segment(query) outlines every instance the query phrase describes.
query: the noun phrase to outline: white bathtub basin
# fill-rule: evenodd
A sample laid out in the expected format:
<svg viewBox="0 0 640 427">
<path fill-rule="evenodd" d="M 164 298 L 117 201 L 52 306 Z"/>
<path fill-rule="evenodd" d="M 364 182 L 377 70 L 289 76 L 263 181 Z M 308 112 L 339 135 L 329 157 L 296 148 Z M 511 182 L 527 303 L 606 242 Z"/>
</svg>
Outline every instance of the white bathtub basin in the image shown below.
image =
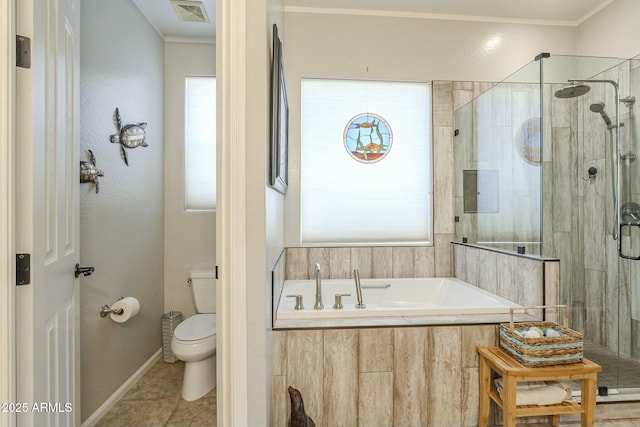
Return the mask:
<svg viewBox="0 0 640 427">
<path fill-rule="evenodd" d="M 322 280 L 322 290 L 324 309 L 318 310 L 313 308 L 315 301 L 315 280 L 287 280 L 284 284 L 276 315 L 276 320 L 311 319 L 337 319 L 341 318 L 427 316 L 476 314 L 509 314 L 509 307 L 520 307 L 516 303 L 480 289 L 456 278 L 413 278 L 409 279 L 361 279 L 363 301 L 367 307 L 363 309 L 354 308 L 357 301 L 354 280 L 338 279 L 330 279 Z M 287 298 L 286 295 L 302 294 L 304 309 L 295 310 L 295 298 Z M 334 309 L 335 294 L 352 294 L 342 298 L 343 309 Z"/>
</svg>

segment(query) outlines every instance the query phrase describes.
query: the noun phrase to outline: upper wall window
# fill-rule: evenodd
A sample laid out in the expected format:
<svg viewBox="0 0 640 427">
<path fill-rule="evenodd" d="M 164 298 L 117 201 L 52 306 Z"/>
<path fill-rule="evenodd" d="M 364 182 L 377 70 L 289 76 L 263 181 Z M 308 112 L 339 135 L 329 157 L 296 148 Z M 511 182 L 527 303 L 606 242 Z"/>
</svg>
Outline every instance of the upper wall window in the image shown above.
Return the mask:
<svg viewBox="0 0 640 427">
<path fill-rule="evenodd" d="M 432 243 L 432 182 L 430 88 L 428 83 L 303 79 L 301 85 L 301 239 L 303 244 L 404 243 Z"/>
<path fill-rule="evenodd" d="M 185 155 L 184 174 L 185 210 L 215 210 L 216 205 L 216 77 L 186 77 L 185 100 Z"/>
</svg>

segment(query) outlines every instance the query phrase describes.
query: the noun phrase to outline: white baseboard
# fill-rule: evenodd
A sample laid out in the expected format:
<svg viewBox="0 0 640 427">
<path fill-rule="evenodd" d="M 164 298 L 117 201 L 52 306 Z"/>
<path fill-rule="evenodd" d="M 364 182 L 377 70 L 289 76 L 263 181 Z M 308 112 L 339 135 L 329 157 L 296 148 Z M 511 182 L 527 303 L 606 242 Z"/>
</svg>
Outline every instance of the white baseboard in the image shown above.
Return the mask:
<svg viewBox="0 0 640 427">
<path fill-rule="evenodd" d="M 126 381 L 90 416 L 82 423 L 81 427 L 92 427 L 117 403 L 147 371 L 159 360 L 162 354 L 162 348 L 160 348 Z"/>
</svg>

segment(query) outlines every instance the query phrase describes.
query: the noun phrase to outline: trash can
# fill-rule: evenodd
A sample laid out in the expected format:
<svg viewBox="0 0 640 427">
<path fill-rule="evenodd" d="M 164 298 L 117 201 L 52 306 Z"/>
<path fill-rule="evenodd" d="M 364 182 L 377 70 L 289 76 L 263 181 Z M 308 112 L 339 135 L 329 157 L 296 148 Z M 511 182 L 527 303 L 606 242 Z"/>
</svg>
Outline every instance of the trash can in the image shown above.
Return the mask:
<svg viewBox="0 0 640 427">
<path fill-rule="evenodd" d="M 163 359 L 165 363 L 173 363 L 178 360 L 170 348 L 174 330 L 183 320 L 183 316 L 181 312 L 171 310 L 170 312 L 164 313 L 161 317 L 162 331 Z"/>
</svg>

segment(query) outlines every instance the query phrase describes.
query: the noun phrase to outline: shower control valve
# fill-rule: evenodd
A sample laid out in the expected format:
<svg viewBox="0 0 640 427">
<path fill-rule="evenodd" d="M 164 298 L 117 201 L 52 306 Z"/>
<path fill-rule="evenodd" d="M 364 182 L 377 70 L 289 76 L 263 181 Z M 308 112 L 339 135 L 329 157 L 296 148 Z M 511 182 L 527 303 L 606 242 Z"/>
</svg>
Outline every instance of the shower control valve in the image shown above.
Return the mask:
<svg viewBox="0 0 640 427">
<path fill-rule="evenodd" d="M 582 180 L 587 181 L 596 179 L 598 173 L 598 169 L 597 168 L 592 166 L 587 170 L 588 176 L 589 177 L 582 177 Z"/>
</svg>

